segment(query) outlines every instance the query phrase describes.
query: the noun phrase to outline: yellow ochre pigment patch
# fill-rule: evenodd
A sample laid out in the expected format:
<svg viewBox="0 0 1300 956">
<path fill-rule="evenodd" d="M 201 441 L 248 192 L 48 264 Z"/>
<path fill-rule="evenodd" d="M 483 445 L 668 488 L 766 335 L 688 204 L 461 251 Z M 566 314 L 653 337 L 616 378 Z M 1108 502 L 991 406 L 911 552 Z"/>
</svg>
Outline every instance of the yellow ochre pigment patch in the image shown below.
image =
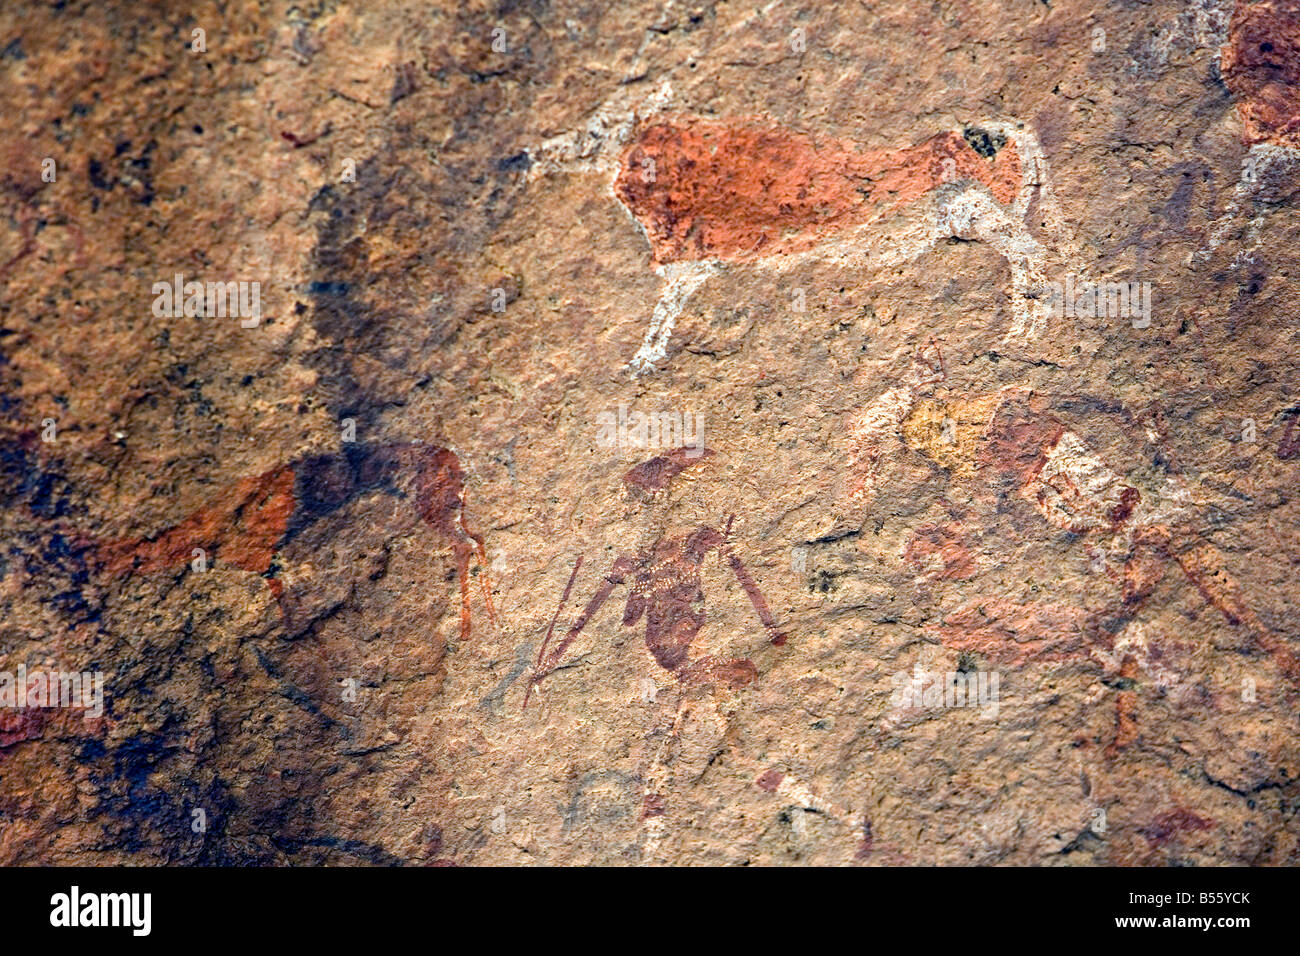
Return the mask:
<svg viewBox="0 0 1300 956">
<path fill-rule="evenodd" d="M 949 400 L 925 399 L 918 401 L 902 425 L 902 436 L 908 446 L 924 453 L 957 477 L 970 477 L 976 470 L 976 451 L 981 437 L 985 434 L 994 411 L 1002 401 L 1002 393 L 995 392 L 973 398 Z"/>
</svg>

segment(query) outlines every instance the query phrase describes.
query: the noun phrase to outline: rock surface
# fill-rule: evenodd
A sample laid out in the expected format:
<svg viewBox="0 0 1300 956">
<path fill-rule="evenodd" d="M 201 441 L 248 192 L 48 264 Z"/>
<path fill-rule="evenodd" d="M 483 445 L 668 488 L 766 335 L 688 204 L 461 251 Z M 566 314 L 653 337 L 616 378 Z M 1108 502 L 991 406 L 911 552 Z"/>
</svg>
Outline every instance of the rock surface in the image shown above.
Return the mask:
<svg viewBox="0 0 1300 956">
<path fill-rule="evenodd" d="M 1300 642 L 1294 584 L 1300 558 L 1294 282 L 1300 242 L 1300 5 L 1291 0 L 789 3 L 586 2 L 276 3 L 14 4 L 0 11 L 0 82 L 10 118 L 0 135 L 0 406 L 3 521 L 0 705 L 0 860 L 6 863 L 447 864 L 1292 864 L 1300 863 Z M 99 707 L 17 707 L 18 669 L 103 675 Z M 223 315 L 185 283 L 258 283 Z"/>
</svg>

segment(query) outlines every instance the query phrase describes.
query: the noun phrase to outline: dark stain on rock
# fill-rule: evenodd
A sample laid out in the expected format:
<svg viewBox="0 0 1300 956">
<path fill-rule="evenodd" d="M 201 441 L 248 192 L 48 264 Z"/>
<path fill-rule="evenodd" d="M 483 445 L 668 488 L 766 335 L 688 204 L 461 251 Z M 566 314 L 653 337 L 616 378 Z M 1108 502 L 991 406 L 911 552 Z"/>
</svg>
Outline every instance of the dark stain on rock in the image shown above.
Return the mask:
<svg viewBox="0 0 1300 956">
<path fill-rule="evenodd" d="M 500 159 L 496 162 L 498 171 L 510 173 L 519 173 L 526 172 L 531 168 L 532 162 L 527 151 L 522 151 L 511 156 Z"/>
<path fill-rule="evenodd" d="M 991 133 L 979 127 L 966 127 L 963 131 L 963 137 L 975 152 L 987 159 L 993 158 L 1006 144 L 1006 136 L 1000 133 Z"/>
</svg>

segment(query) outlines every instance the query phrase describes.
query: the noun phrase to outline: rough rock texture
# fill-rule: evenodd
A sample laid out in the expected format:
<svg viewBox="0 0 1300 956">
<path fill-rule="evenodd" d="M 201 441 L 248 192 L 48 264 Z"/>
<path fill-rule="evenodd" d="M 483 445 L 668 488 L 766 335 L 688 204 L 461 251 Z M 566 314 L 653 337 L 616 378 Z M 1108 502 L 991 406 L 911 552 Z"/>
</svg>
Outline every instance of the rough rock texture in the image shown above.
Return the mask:
<svg viewBox="0 0 1300 956">
<path fill-rule="evenodd" d="M 21 3 L 0 8 L 0 472 L 0 670 L 102 672 L 104 710 L 0 706 L 0 862 L 15 863 L 1294 864 L 1300 861 L 1300 663 L 1296 257 L 1300 249 L 1300 5 L 1293 0 L 842 2 L 267 3 Z M 188 300 L 184 282 L 260 282 L 258 315 L 216 316 Z M 977 705 L 928 683 L 957 676 Z M 179 273 L 183 303 L 158 305 Z"/>
</svg>

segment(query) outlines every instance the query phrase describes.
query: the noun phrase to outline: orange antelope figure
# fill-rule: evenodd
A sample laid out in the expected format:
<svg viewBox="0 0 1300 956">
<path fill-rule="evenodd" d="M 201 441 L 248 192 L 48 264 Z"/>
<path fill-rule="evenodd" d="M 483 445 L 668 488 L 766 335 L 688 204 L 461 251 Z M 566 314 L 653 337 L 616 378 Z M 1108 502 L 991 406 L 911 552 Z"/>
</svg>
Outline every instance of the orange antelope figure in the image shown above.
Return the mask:
<svg viewBox="0 0 1300 956">
<path fill-rule="evenodd" d="M 1024 124 L 992 120 L 974 126 L 936 131 L 921 141 L 886 149 L 865 149 L 845 140 L 801 132 L 750 116 L 721 120 L 661 111 L 671 97 L 668 92 L 639 106 L 608 104 L 597 110 L 584 129 L 550 139 L 530 152 L 532 177 L 550 172 L 589 171 L 610 174 L 612 194 L 648 239 L 654 269 L 665 281 L 641 346 L 626 367 L 637 376 L 652 372 L 665 362 L 675 322 L 696 290 L 730 263 L 759 263 L 783 271 L 809 255 L 882 267 L 912 260 L 949 238 L 983 242 L 1006 260 L 1011 282 L 1009 338 L 1033 338 L 1046 321 L 1036 302 L 1046 284 L 1049 252 L 1066 238 L 1042 145 Z M 1034 234 L 1037 229 L 1051 237 L 1047 246 Z"/>
</svg>

